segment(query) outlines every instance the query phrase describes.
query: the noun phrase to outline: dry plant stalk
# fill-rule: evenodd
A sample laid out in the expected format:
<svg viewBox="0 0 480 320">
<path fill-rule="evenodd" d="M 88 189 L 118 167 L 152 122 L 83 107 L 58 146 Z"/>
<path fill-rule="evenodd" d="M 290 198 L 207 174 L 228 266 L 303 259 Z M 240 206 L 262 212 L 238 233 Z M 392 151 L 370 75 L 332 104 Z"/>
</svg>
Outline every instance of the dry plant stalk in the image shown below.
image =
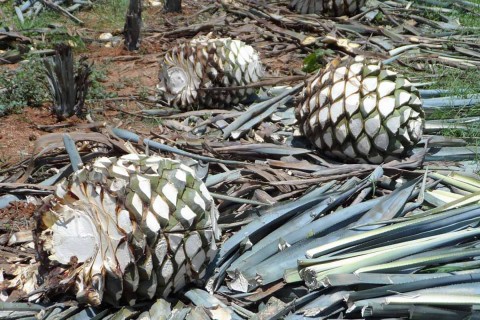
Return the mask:
<svg viewBox="0 0 480 320">
<path fill-rule="evenodd" d="M 61 44 L 56 47 L 56 53 L 54 57 L 44 59 L 44 64 L 49 87 L 53 100 L 53 111 L 59 121 L 76 115 L 82 118 L 86 113 L 85 104 L 85 100 L 88 90 L 90 84 L 89 77 L 91 73 L 91 67 L 86 61 L 85 57 L 80 58 L 78 67 L 74 71 L 74 61 L 72 48 L 65 44 Z"/>
<path fill-rule="evenodd" d="M 126 48 L 130 51 L 138 50 L 140 46 L 140 37 L 142 21 L 142 0 L 130 0 L 128 11 L 126 17 L 126 22 L 124 28 L 125 44 Z"/>
</svg>

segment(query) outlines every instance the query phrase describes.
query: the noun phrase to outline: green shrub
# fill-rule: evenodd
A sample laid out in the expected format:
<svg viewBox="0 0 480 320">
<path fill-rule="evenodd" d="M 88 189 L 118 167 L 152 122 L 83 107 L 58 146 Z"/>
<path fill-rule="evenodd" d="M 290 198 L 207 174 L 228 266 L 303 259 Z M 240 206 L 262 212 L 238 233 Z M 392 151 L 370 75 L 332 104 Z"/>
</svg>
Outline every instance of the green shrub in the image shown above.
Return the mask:
<svg viewBox="0 0 480 320">
<path fill-rule="evenodd" d="M 40 106 L 48 97 L 48 93 L 45 84 L 44 70 L 40 59 L 36 58 L 37 59 L 31 59 L 19 65 L 18 69 L 10 70 L 6 68 L 0 69 L 0 115 L 2 115 L 14 112 L 20 112 L 24 106 Z"/>
</svg>

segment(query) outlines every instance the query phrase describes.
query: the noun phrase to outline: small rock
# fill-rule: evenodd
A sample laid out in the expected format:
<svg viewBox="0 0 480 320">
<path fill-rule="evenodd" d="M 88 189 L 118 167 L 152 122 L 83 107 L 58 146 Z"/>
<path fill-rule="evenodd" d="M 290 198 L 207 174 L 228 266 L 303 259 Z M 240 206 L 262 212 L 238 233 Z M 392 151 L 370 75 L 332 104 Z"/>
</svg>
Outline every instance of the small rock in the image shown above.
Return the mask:
<svg viewBox="0 0 480 320">
<path fill-rule="evenodd" d="M 148 1 L 150 6 L 154 7 L 161 6 L 162 4 L 162 2 L 160 1 L 150 0 Z"/>
<path fill-rule="evenodd" d="M 108 40 L 112 39 L 113 35 L 110 33 L 102 33 L 101 35 L 100 33 L 99 40 Z"/>
</svg>

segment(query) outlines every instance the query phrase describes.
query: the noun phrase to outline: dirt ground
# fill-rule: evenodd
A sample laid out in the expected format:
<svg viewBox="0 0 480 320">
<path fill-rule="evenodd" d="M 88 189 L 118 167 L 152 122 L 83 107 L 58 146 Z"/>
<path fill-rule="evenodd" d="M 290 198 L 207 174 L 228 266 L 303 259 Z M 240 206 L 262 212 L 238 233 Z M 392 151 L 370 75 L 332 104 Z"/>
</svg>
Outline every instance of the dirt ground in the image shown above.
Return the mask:
<svg viewBox="0 0 480 320">
<path fill-rule="evenodd" d="M 33 203 L 19 202 L 12 202 L 9 206 L 3 209 L 0 209 L 0 234 L 26 230 L 31 230 L 35 225 L 34 217 L 33 217 L 36 207 Z"/>
<path fill-rule="evenodd" d="M 87 102 L 94 120 L 103 121 L 142 133 L 149 132 L 153 127 L 157 126 L 155 122 L 144 121 L 141 117 L 128 115 L 128 112 L 137 112 L 142 109 L 155 107 L 154 103 L 148 101 L 131 101 L 128 97 L 134 95 L 138 95 L 142 92 L 149 97 L 154 95 L 159 67 L 158 63 L 164 53 L 171 47 L 189 38 L 163 39 L 154 31 L 173 25 L 179 26 L 205 22 L 208 15 L 197 15 L 196 13 L 210 4 L 208 0 L 193 1 L 185 0 L 183 4 L 183 12 L 179 14 L 163 14 L 160 7 L 148 7 L 144 9 L 143 16 L 146 33 L 142 36 L 141 49 L 137 52 L 130 52 L 123 48 L 123 39 L 116 46 L 108 47 L 104 43 L 98 42 L 87 43 L 87 47 L 81 54 L 87 56 L 90 62 L 94 62 L 94 67 L 105 70 L 106 78 L 101 81 L 107 93 L 116 93 L 118 98 Z M 38 127 L 49 125 L 60 124 L 50 112 L 51 104 L 47 102 L 41 107 L 35 108 L 25 107 L 22 113 L 0 117 L 0 168 L 5 167 L 29 157 L 37 138 L 47 131 Z M 290 59 L 288 53 L 278 58 L 268 57 L 267 50 L 263 49 L 261 41 L 253 39 L 246 34 L 247 44 L 249 39 L 256 43 L 249 43 L 259 51 L 268 72 L 275 69 L 275 76 L 294 74 L 294 70 L 298 73 L 301 67 L 301 60 L 295 59 Z M 92 39 L 97 39 L 102 32 L 110 32 L 115 35 L 120 34 L 120 30 L 108 30 L 80 28 L 73 28 L 73 31 Z M 96 24 L 98 18 L 87 11 L 78 13 L 78 17 L 84 21 L 87 26 Z M 47 132 L 58 132 L 68 131 L 68 129 L 55 129 Z M 75 123 L 81 123 L 85 121 L 76 119 Z M 15 68 L 15 64 L 8 67 Z"/>
<path fill-rule="evenodd" d="M 0 128 L 0 155 L 3 159 L 3 162 L 12 162 L 28 158 L 35 141 L 40 135 L 45 133 L 37 129 L 36 124 L 55 124 L 55 119 L 47 107 L 35 108 L 26 107 L 22 114 L 14 114 L 0 118 L 1 127 Z"/>
</svg>

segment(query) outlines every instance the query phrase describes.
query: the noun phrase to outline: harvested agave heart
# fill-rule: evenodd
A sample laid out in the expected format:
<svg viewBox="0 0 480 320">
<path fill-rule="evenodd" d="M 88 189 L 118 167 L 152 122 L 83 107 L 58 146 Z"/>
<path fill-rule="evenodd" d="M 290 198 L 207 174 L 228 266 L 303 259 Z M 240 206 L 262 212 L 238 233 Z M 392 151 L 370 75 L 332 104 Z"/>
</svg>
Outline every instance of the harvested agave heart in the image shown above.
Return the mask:
<svg viewBox="0 0 480 320">
<path fill-rule="evenodd" d="M 247 88 L 232 90 L 201 90 L 206 88 L 221 87 L 227 88 L 247 85 L 256 82 L 264 76 L 264 70 L 258 54 L 253 48 L 241 41 L 228 38 L 213 39 L 199 38 L 176 47 L 166 53 L 159 75 L 159 83 L 157 87 L 159 98 L 164 99 L 172 106 L 182 109 L 194 108 L 220 108 L 229 107 L 243 101 L 254 93 L 254 88 Z"/>
<path fill-rule="evenodd" d="M 345 15 L 350 16 L 355 14 L 359 12 L 360 8 L 364 6 L 367 0 L 292 0 L 289 7 L 293 10 L 303 14 L 310 14 L 314 13 L 319 14 L 330 17 L 337 17 Z"/>
<path fill-rule="evenodd" d="M 349 162 L 370 163 L 378 164 L 405 157 L 421 139 L 424 125 L 424 113 L 418 90 L 402 75 L 388 69 L 377 61 L 366 59 L 360 55 L 355 58 L 336 59 L 319 72 L 307 85 L 303 92 L 303 97 L 297 111 L 300 129 L 311 143 L 327 156 Z"/>
<path fill-rule="evenodd" d="M 216 251 L 215 239 L 221 235 L 217 225 L 217 211 L 211 196 L 205 186 L 192 169 L 176 161 L 155 156 L 129 154 L 118 158 L 99 158 L 92 164 L 76 172 L 58 187 L 55 195 L 50 198 L 50 209 L 40 212 L 40 223 L 37 229 L 37 249 L 42 257 L 42 269 L 47 270 L 46 279 L 54 272 L 57 277 L 63 278 L 62 285 L 65 291 L 73 292 L 78 300 L 95 306 L 103 302 L 114 305 L 131 305 L 140 300 L 149 300 L 155 297 L 164 297 L 183 288 L 186 284 L 200 281 Z"/>
</svg>

